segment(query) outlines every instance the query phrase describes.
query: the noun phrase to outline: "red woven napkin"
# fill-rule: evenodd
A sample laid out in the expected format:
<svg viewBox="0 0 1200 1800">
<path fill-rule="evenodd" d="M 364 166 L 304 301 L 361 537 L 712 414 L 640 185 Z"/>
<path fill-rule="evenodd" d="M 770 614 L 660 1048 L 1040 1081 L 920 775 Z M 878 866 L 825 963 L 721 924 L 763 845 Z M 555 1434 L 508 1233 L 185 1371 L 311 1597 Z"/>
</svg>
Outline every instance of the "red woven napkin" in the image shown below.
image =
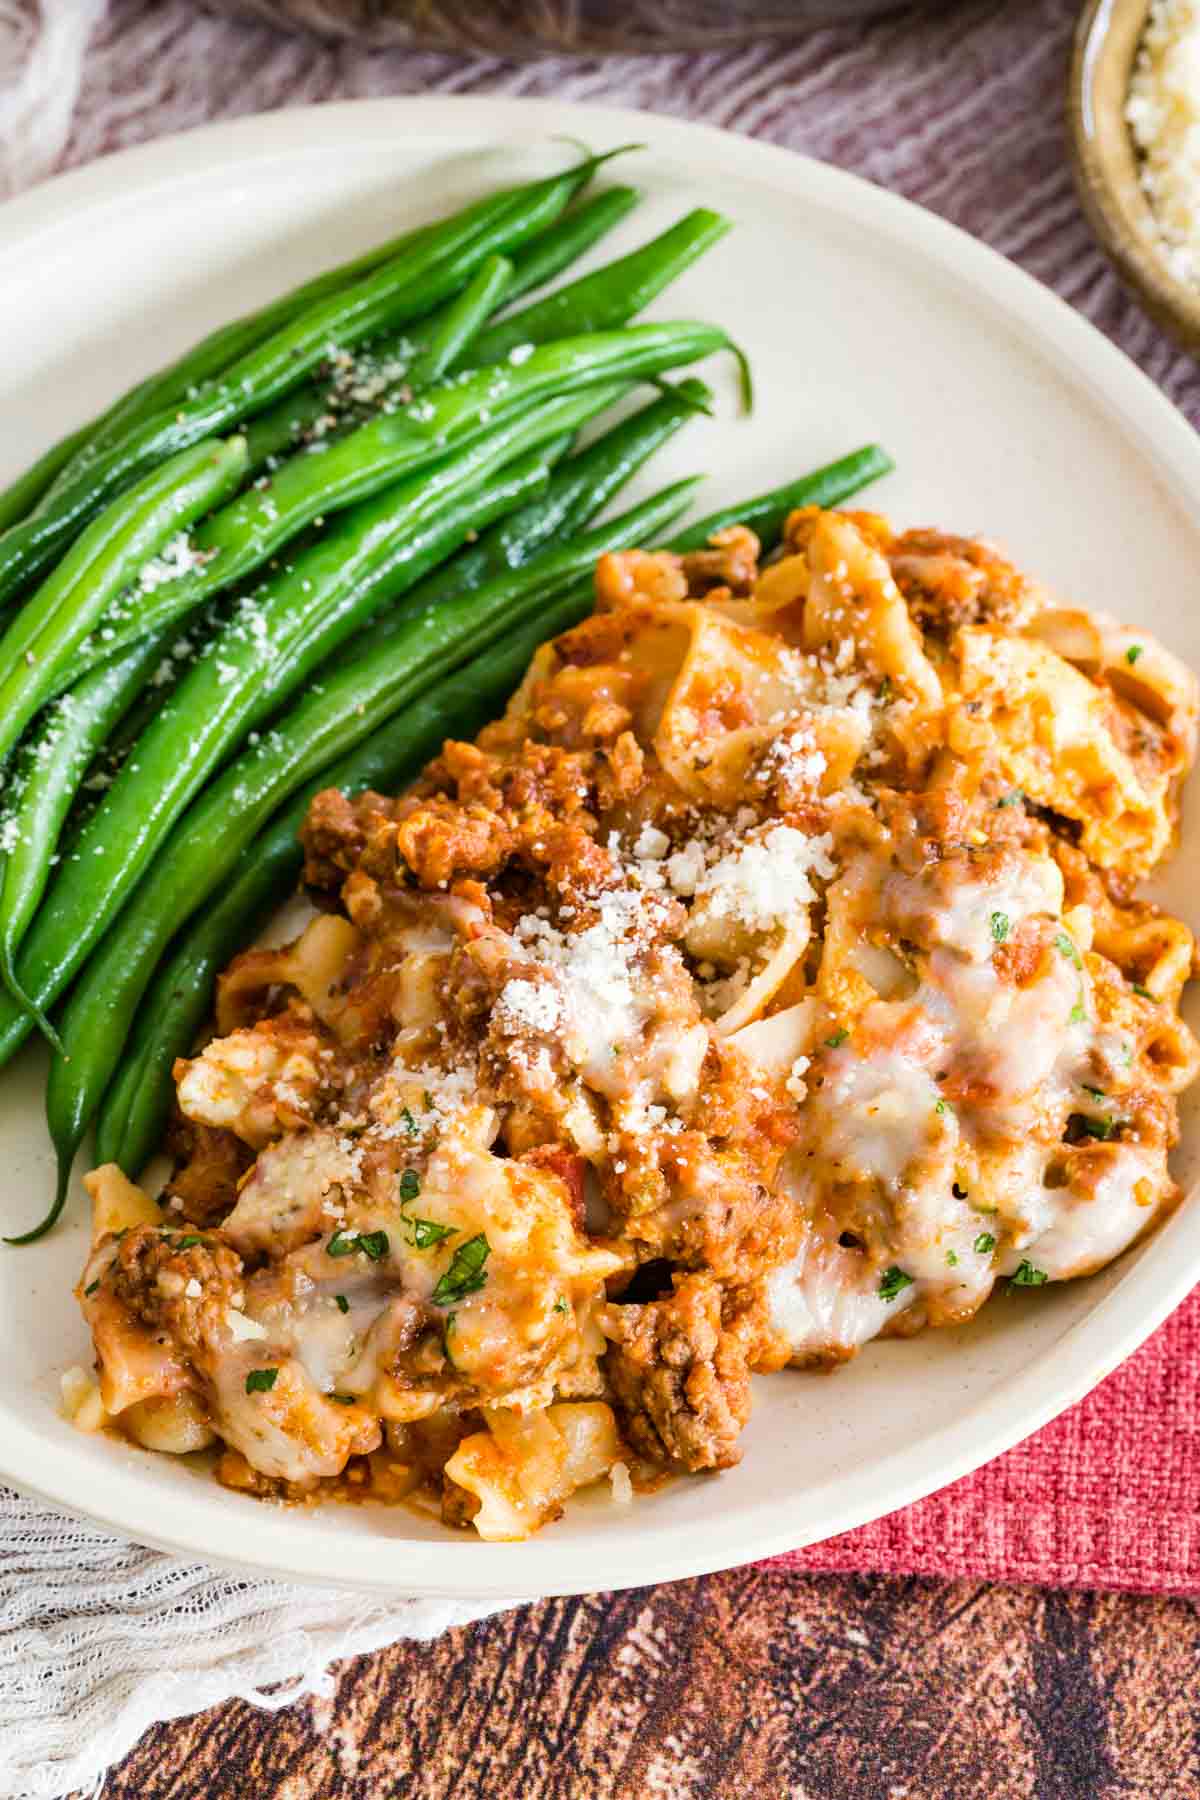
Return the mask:
<svg viewBox="0 0 1200 1800">
<path fill-rule="evenodd" d="M 880 1572 L 1187 1594 L 1200 1590 L 1200 1297 L 1198 1288 L 1142 1348 L 1079 1404 L 1008 1453 L 930 1498 L 816 1546 L 773 1559 L 772 1566 L 809 1571 Z"/>
</svg>

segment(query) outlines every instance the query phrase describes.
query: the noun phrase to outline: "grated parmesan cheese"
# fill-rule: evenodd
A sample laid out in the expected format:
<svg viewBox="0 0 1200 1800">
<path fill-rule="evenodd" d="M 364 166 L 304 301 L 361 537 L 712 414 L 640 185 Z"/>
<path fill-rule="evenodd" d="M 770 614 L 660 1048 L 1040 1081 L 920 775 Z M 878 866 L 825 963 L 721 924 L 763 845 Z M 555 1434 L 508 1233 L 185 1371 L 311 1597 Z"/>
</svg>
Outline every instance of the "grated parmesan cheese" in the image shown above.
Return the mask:
<svg viewBox="0 0 1200 1800">
<path fill-rule="evenodd" d="M 524 1029 L 546 1032 L 552 1031 L 561 1020 L 562 1006 L 558 993 L 550 984 L 521 979 L 508 980 L 498 997 L 495 1010 L 500 1014 L 500 1023 L 510 1029 Z"/>
<path fill-rule="evenodd" d="M 817 898 L 810 877 L 832 878 L 835 871 L 829 856 L 834 844 L 831 835 L 809 836 L 792 827 L 779 824 L 758 839 L 743 841 L 702 874 L 694 891 L 710 918 L 731 918 L 752 932 L 769 932 Z"/>
<path fill-rule="evenodd" d="M 1126 100 L 1125 116 L 1140 154 L 1140 180 L 1156 225 L 1166 263 L 1178 280 L 1200 283 L 1200 9 L 1195 0 L 1152 0 Z"/>
</svg>

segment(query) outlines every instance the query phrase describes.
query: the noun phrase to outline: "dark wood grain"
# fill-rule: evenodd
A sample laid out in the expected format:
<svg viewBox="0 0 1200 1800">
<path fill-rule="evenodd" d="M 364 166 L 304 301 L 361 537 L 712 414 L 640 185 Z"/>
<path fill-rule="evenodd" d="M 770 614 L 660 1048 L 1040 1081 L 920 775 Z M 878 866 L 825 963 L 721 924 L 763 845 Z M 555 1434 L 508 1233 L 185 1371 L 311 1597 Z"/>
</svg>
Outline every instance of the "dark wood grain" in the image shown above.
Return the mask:
<svg viewBox="0 0 1200 1800">
<path fill-rule="evenodd" d="M 335 1696 L 269 1715 L 237 1703 L 151 1731 L 108 1781 L 104 1800 L 525 1800 L 1118 1800 L 1185 1800 L 1200 1795 L 1200 1613 L 1190 1601 L 870 1577 L 812 1577 L 751 1569 L 651 1589 L 541 1603 L 448 1635 L 431 1645 L 403 1644 L 340 1666 Z"/>
</svg>

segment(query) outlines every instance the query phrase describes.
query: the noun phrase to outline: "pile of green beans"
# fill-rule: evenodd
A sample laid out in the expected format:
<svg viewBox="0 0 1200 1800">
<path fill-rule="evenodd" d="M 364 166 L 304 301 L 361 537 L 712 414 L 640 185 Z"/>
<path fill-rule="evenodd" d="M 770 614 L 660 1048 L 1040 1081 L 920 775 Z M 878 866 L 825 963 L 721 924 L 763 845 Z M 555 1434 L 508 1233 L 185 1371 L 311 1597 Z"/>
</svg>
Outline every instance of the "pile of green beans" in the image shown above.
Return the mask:
<svg viewBox="0 0 1200 1800">
<path fill-rule="evenodd" d="M 670 384 L 668 374 L 734 345 L 722 329 L 696 321 L 629 323 L 730 228 L 719 214 L 697 207 L 649 242 L 534 301 L 513 303 L 561 274 L 628 216 L 641 197 L 629 186 L 582 194 L 607 156 L 587 156 L 560 174 L 488 195 L 451 216 L 399 235 L 215 332 L 46 453 L 0 496 L 0 1065 L 38 1027 L 53 1046 L 46 1111 L 60 1169 L 50 1214 L 13 1243 L 40 1237 L 62 1210 L 74 1156 L 93 1121 L 98 1155 L 136 1175 L 154 1150 L 172 1099 L 171 1067 L 203 1028 L 218 970 L 294 884 L 302 860 L 298 832 L 314 792 L 402 783 L 451 735 L 472 735 L 503 704 L 539 643 L 588 612 L 594 560 L 605 551 L 664 541 L 686 508 L 697 482 L 676 482 L 602 525 L 594 522 L 634 474 L 713 397 L 695 375 Z M 874 446 L 674 538 L 685 549 L 727 522 L 748 521 L 770 547 L 793 505 L 836 503 L 891 466 Z M 659 392 L 579 447 L 574 439 L 641 382 Z"/>
</svg>

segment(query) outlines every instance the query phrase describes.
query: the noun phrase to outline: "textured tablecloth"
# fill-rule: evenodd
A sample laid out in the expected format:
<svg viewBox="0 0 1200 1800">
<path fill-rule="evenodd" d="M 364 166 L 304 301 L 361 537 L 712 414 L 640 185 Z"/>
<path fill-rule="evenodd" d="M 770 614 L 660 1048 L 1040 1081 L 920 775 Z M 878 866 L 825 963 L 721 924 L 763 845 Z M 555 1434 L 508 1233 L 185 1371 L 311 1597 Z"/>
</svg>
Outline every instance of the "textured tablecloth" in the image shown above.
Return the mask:
<svg viewBox="0 0 1200 1800">
<path fill-rule="evenodd" d="M 850 168 L 960 224 L 1058 291 L 1118 343 L 1194 421 L 1200 420 L 1200 375 L 1122 293 L 1094 246 L 1079 212 L 1066 163 L 1061 102 L 1074 14 L 1073 0 L 980 0 L 866 26 L 813 31 L 789 45 L 761 44 L 716 54 L 511 63 L 438 54 L 364 53 L 207 16 L 188 0 L 42 0 L 20 0 L 0 0 L 0 186 L 13 190 L 51 171 L 169 131 L 267 107 L 370 95 L 436 92 L 532 94 L 632 104 L 750 133 Z M 297 1673 L 300 1689 L 315 1684 L 327 1660 L 407 1632 L 426 1636 L 472 1610 L 371 1603 L 233 1579 L 125 1545 L 11 1497 L 0 1518 L 0 1791 L 51 1795 L 89 1780 L 149 1723 Z M 798 1569 L 875 1570 L 1200 1592 L 1200 1296 L 1193 1296 L 1141 1351 L 1075 1410 L 978 1474 L 884 1521 L 783 1560 Z"/>
</svg>

